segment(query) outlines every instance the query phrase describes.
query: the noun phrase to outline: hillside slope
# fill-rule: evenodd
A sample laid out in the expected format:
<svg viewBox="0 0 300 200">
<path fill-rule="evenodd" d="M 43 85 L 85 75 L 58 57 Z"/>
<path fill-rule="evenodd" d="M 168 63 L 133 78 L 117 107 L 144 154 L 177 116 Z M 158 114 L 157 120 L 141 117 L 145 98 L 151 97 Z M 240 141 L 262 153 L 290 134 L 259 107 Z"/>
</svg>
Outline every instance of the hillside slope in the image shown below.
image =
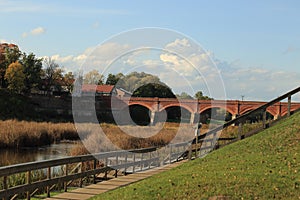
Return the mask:
<svg viewBox="0 0 300 200">
<path fill-rule="evenodd" d="M 185 163 L 177 168 L 171 170 L 154 176 L 137 183 L 94 197 L 93 199 L 176 199 L 208 199 L 211 197 L 221 196 L 227 199 L 300 199 L 300 113 L 296 113 L 288 119 L 282 121 L 275 126 L 256 135 L 218 150 L 211 153 L 204 158 Z"/>
</svg>

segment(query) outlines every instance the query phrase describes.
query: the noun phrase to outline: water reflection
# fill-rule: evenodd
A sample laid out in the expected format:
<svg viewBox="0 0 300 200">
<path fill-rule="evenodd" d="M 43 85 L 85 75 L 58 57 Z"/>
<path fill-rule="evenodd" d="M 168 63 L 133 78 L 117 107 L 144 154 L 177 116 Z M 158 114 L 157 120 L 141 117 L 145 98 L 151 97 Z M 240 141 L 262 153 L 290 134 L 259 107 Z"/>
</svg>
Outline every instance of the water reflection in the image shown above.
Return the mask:
<svg viewBox="0 0 300 200">
<path fill-rule="evenodd" d="M 42 147 L 33 149 L 23 149 L 19 150 L 9 149 L 0 149 L 0 166 L 4 166 L 16 164 L 21 163 L 37 161 L 53 159 L 60 158 L 68 156 L 71 149 L 75 144 L 73 143 L 62 143 L 58 144 L 53 144 L 49 146 Z"/>
</svg>

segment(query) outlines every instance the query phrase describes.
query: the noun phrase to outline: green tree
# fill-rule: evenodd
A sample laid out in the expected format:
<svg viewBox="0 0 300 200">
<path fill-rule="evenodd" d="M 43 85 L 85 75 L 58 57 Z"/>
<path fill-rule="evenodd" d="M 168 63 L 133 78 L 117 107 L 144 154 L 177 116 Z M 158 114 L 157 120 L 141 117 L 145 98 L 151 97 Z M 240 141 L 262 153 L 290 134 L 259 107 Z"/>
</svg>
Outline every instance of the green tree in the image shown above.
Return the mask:
<svg viewBox="0 0 300 200">
<path fill-rule="evenodd" d="M 102 74 L 100 74 L 97 70 L 93 70 L 84 75 L 84 78 L 83 83 L 86 84 L 92 84 L 103 85 L 104 83 L 104 78 Z"/>
<path fill-rule="evenodd" d="M 136 90 L 134 92 L 132 96 L 137 97 L 151 97 L 168 98 L 175 98 L 175 96 L 170 88 L 164 84 L 154 83 L 151 83 L 144 85 L 140 87 Z"/>
<path fill-rule="evenodd" d="M 110 85 L 116 85 L 123 77 L 124 79 L 124 75 L 121 73 L 119 73 L 115 75 L 110 73 L 110 75 L 109 73 L 105 84 Z"/>
<path fill-rule="evenodd" d="M 213 98 L 206 96 L 204 96 L 202 91 L 199 91 L 195 93 L 194 97 L 199 100 L 213 100 Z"/>
<path fill-rule="evenodd" d="M 25 80 L 24 85 L 25 83 L 25 92 L 28 93 L 33 89 L 38 87 L 41 82 L 42 67 L 42 63 L 43 59 L 41 57 L 40 59 L 35 57 L 36 56 L 32 53 L 31 52 L 28 56 L 25 52 L 24 54 L 23 52 L 21 62 L 24 68 Z"/>
<path fill-rule="evenodd" d="M 25 78 L 24 69 L 22 65 L 17 61 L 12 63 L 8 66 L 8 67 L 5 74 L 5 79 L 7 80 L 8 84 L 8 89 L 10 89 L 12 91 L 19 93 L 25 88 L 24 82 Z"/>
<path fill-rule="evenodd" d="M 176 96 L 178 99 L 192 99 L 194 98 L 185 92 L 183 92 L 179 95 L 178 93 Z"/>
</svg>

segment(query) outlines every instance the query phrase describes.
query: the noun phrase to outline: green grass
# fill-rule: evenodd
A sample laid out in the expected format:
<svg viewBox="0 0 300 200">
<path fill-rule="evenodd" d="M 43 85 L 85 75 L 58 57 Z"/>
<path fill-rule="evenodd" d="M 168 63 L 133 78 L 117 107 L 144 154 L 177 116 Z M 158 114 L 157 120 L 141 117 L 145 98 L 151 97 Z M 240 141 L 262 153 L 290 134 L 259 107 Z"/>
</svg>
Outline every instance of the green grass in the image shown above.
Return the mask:
<svg viewBox="0 0 300 200">
<path fill-rule="evenodd" d="M 226 196 L 232 199 L 300 199 L 300 113 L 296 113 L 292 117 L 281 122 L 275 126 L 264 131 L 256 135 L 213 152 L 201 159 L 197 159 L 183 164 L 176 168 L 122 188 L 99 195 L 91 199 L 141 199 L 145 200 L 149 199 L 208 199 L 215 196 Z"/>
</svg>

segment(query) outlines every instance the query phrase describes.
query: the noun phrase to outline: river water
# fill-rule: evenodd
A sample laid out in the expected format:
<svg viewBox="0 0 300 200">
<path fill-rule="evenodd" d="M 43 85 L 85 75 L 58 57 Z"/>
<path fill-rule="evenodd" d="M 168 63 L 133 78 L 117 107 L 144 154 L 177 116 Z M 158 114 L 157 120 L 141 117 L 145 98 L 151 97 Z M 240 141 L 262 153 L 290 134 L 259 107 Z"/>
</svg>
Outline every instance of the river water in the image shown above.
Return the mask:
<svg viewBox="0 0 300 200">
<path fill-rule="evenodd" d="M 16 164 L 21 163 L 37 161 L 53 159 L 60 158 L 68 156 L 70 151 L 75 144 L 76 143 L 61 143 L 57 144 L 53 144 L 49 146 L 47 146 L 36 148 L 31 148 L 18 150 L 10 149 L 0 149 L 0 166 L 4 166 Z"/>
</svg>

